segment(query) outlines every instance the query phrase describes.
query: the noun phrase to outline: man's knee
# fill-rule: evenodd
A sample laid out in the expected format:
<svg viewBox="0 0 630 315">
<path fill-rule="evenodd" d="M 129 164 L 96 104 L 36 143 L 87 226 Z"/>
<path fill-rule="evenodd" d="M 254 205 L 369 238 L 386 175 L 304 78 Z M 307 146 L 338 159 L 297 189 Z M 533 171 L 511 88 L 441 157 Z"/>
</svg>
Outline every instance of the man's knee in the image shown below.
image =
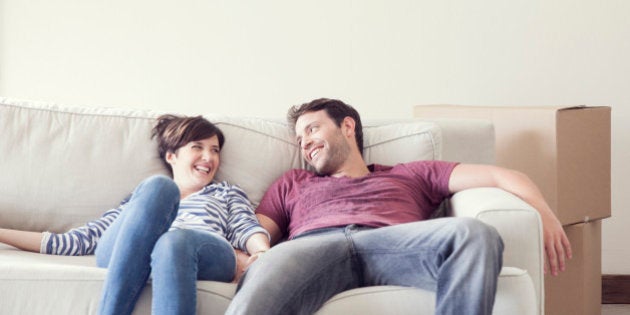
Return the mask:
<svg viewBox="0 0 630 315">
<path fill-rule="evenodd" d="M 503 249 L 503 242 L 497 230 L 493 227 L 477 219 L 471 218 L 456 218 L 453 226 L 459 237 L 465 238 L 467 243 L 474 244 L 475 247 L 479 247 L 482 249 L 496 250 L 498 253 L 502 253 Z"/>
</svg>

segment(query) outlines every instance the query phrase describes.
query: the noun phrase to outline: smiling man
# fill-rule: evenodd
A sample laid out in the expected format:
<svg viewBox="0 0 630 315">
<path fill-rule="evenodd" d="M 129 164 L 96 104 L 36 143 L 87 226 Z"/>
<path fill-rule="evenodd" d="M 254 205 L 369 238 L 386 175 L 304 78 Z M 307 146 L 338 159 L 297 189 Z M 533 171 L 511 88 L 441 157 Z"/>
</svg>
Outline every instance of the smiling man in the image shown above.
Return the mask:
<svg viewBox="0 0 630 315">
<path fill-rule="evenodd" d="M 289 240 L 275 246 L 247 271 L 227 314 L 313 314 L 333 295 L 353 288 L 376 285 L 396 285 L 418 287 L 436 292 L 436 314 L 492 314 L 498 276 L 502 265 L 503 243 L 496 230 L 478 220 L 467 218 L 445 218 L 428 220 L 441 202 L 456 192 L 473 187 L 499 187 L 515 194 L 536 208 L 541 214 L 548 260 L 553 274 L 564 269 L 565 258 L 572 256 L 570 245 L 559 223 L 535 185 L 523 174 L 494 166 L 462 164 L 442 161 L 418 161 L 390 166 L 366 164 L 362 157 L 363 141 L 361 120 L 355 109 L 339 100 L 319 99 L 289 109 L 288 119 L 293 128 L 304 159 L 316 171 L 290 170 L 269 187 L 256 212 L 262 226 L 270 233 L 273 245 L 285 237 Z"/>
</svg>

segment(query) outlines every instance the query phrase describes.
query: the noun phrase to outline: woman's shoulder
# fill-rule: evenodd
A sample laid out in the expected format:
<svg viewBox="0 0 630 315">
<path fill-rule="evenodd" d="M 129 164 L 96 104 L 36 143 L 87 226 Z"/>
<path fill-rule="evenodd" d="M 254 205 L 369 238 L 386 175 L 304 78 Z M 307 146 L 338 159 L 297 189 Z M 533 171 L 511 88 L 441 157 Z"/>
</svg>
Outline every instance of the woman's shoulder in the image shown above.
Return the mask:
<svg viewBox="0 0 630 315">
<path fill-rule="evenodd" d="M 231 183 L 226 180 L 222 180 L 224 181 L 214 181 L 209 184 L 204 188 L 208 192 L 215 192 L 219 191 L 228 192 L 234 191 L 239 192 L 244 192 L 242 188 L 239 185 Z"/>
</svg>

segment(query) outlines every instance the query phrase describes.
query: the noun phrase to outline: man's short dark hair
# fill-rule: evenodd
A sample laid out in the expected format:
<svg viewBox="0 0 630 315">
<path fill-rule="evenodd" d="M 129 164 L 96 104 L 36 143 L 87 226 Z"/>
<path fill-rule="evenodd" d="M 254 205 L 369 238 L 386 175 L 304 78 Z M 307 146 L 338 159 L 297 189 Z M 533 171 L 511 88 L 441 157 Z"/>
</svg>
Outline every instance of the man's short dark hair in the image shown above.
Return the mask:
<svg viewBox="0 0 630 315">
<path fill-rule="evenodd" d="M 361 155 L 363 154 L 363 140 L 362 125 L 359 113 L 351 106 L 339 100 L 324 98 L 320 98 L 304 104 L 292 106 L 287 113 L 288 122 L 293 131 L 295 128 L 296 123 L 299 117 L 306 113 L 324 110 L 330 118 L 334 120 L 338 127 L 341 127 L 342 122 L 345 117 L 351 117 L 355 122 L 355 139 Z"/>
</svg>

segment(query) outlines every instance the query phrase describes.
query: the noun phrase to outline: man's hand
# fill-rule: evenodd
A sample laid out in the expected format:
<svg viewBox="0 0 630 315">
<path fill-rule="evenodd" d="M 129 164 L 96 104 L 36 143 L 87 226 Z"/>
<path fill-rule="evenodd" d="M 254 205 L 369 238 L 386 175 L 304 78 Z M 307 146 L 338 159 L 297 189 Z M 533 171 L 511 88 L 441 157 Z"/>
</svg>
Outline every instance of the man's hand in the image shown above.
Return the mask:
<svg viewBox="0 0 630 315">
<path fill-rule="evenodd" d="M 237 284 L 240 280 L 240 279 L 249 266 L 257 260 L 261 256 L 266 252 L 266 250 L 262 250 L 255 253 L 250 256 L 244 252 L 238 249 L 234 249 L 236 256 L 236 261 L 237 263 L 235 276 L 232 282 Z"/>
<path fill-rule="evenodd" d="M 572 258 L 572 252 L 570 243 L 563 229 L 561 224 L 554 214 L 545 214 L 541 213 L 541 217 L 543 228 L 544 245 L 547 258 L 544 266 L 545 274 L 549 270 L 554 277 L 560 272 L 566 270 L 566 260 Z"/>
<path fill-rule="evenodd" d="M 516 171 L 489 165 L 459 164 L 454 169 L 449 180 L 449 189 L 452 194 L 462 190 L 479 187 L 497 187 L 503 189 L 516 195 L 535 208 L 540 214 L 543 227 L 543 233 L 546 256 L 545 272 L 550 269 L 552 275 L 558 275 L 559 271 L 564 271 L 566 267 L 566 260 L 572 257 L 571 245 L 563 229 L 561 224 L 547 203 L 536 185 L 524 174 Z"/>
</svg>

